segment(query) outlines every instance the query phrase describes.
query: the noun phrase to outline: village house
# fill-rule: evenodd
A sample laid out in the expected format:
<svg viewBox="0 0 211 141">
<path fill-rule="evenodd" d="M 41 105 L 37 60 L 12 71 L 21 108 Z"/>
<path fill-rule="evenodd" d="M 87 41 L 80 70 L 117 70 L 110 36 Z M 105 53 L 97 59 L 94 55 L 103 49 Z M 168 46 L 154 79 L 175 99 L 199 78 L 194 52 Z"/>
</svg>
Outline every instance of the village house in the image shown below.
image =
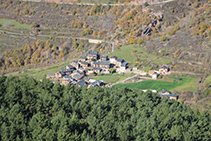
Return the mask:
<svg viewBox="0 0 211 141">
<path fill-rule="evenodd" d="M 148 74 L 153 78 L 151 79 L 157 79 L 158 75 L 155 70 L 149 70 Z"/>
<path fill-rule="evenodd" d="M 101 72 L 101 74 L 109 74 L 110 73 L 109 69 L 102 69 Z"/>
<path fill-rule="evenodd" d="M 159 94 L 162 98 L 165 97 L 169 99 L 172 99 L 177 100 L 178 99 L 178 95 L 174 94 L 171 94 L 171 92 L 166 90 L 162 90 L 160 94 Z"/>
<path fill-rule="evenodd" d="M 84 62 L 86 61 L 86 57 L 83 56 L 79 58 L 79 61 Z"/>
<path fill-rule="evenodd" d="M 88 85 L 90 78 L 88 76 L 86 76 L 82 79 L 85 80 L 85 81 Z"/>
<path fill-rule="evenodd" d="M 100 57 L 100 61 L 107 61 L 108 60 L 108 56 L 104 55 L 101 55 Z"/>
<path fill-rule="evenodd" d="M 79 81 L 76 83 L 77 86 L 82 87 L 85 85 L 86 85 L 85 79 L 84 81 L 83 79 Z"/>
<path fill-rule="evenodd" d="M 94 87 L 97 86 L 103 86 L 104 85 L 103 81 L 97 80 L 93 82 L 90 84 L 90 85 Z"/>
<path fill-rule="evenodd" d="M 168 74 L 168 73 L 170 70 L 167 66 L 163 66 L 159 68 L 159 74 L 164 74 L 162 75 Z"/>
<path fill-rule="evenodd" d="M 110 57 L 109 61 L 111 62 L 109 63 L 115 64 L 117 59 L 117 57 L 116 56 L 112 56 L 113 57 Z"/>
<path fill-rule="evenodd" d="M 72 79 L 73 78 L 77 81 L 81 80 L 81 79 L 85 76 L 78 73 L 76 73 L 72 75 Z"/>
<path fill-rule="evenodd" d="M 61 71 L 55 73 L 55 76 L 56 78 L 60 78 L 66 75 L 66 74 L 63 70 L 59 70 Z"/>
<path fill-rule="evenodd" d="M 47 74 L 47 78 L 55 78 L 55 74 L 54 73 L 50 73 L 50 72 Z"/>
<path fill-rule="evenodd" d="M 100 67 L 100 61 L 96 62 L 94 62 L 90 65 L 93 67 Z"/>
<path fill-rule="evenodd" d="M 138 69 L 138 67 L 133 67 L 133 71 L 137 71 Z"/>
<path fill-rule="evenodd" d="M 62 84 L 65 85 L 69 84 L 71 77 L 69 75 L 65 75 L 62 80 Z"/>
<path fill-rule="evenodd" d="M 68 69 L 64 69 L 63 71 L 66 75 L 70 75 L 72 72 L 72 70 Z"/>
<path fill-rule="evenodd" d="M 148 74 L 151 76 L 155 74 L 155 70 L 149 70 Z"/>
<path fill-rule="evenodd" d="M 100 61 L 100 66 L 99 67 L 103 69 L 110 69 L 110 61 Z"/>
<path fill-rule="evenodd" d="M 70 65 L 73 65 L 71 66 L 75 67 L 75 69 L 79 69 L 80 65 L 78 62 L 79 61 L 74 61 L 76 60 L 72 61 L 71 60 Z"/>
<path fill-rule="evenodd" d="M 115 66 L 116 64 L 116 68 L 120 68 L 122 64 L 124 61 L 123 59 L 119 59 L 119 57 L 116 61 Z"/>
<path fill-rule="evenodd" d="M 100 73 L 102 69 L 98 67 L 93 67 L 93 71 L 96 73 Z"/>
<path fill-rule="evenodd" d="M 87 55 L 87 59 L 90 60 L 94 59 L 97 60 L 98 60 L 98 51 L 88 51 Z"/>
<path fill-rule="evenodd" d="M 67 69 L 73 70 L 72 71 L 76 69 L 75 67 L 71 65 L 67 65 L 66 68 Z"/>
<path fill-rule="evenodd" d="M 87 62 L 81 62 L 80 65 L 83 69 L 87 69 L 89 67 L 89 63 Z"/>
<path fill-rule="evenodd" d="M 127 62 L 123 62 L 121 65 L 120 69 L 118 70 L 122 72 L 126 70 L 127 68 L 128 63 Z"/>
<path fill-rule="evenodd" d="M 88 76 L 94 76 L 94 71 L 88 71 Z"/>
</svg>

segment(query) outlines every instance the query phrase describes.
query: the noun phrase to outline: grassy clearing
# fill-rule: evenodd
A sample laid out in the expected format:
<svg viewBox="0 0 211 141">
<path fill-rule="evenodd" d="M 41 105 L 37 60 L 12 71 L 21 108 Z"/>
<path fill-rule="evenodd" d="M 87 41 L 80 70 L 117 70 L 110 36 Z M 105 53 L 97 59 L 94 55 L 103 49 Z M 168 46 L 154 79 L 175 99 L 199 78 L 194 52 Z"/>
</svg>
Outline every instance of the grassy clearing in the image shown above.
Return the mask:
<svg viewBox="0 0 211 141">
<path fill-rule="evenodd" d="M 137 57 L 130 52 L 134 49 L 136 50 L 138 48 L 136 48 L 132 45 L 128 45 L 130 46 L 122 46 L 120 49 L 120 51 L 115 51 L 107 56 L 109 57 L 114 56 L 118 56 L 116 57 L 123 59 L 129 63 L 135 63 L 136 58 Z"/>
<path fill-rule="evenodd" d="M 21 24 L 17 22 L 14 20 L 4 19 L 0 19 L 0 23 L 2 26 L 3 29 L 5 27 L 3 26 L 10 25 L 8 24 L 12 25 L 13 28 L 19 28 L 26 29 L 30 29 L 30 25 L 25 24 Z"/>
<path fill-rule="evenodd" d="M 203 83 L 206 84 L 206 83 L 211 84 L 211 76 L 208 76 Z"/>
<path fill-rule="evenodd" d="M 131 74 L 121 74 L 119 75 L 115 73 L 115 74 L 102 75 L 92 76 L 91 78 L 93 79 L 102 80 L 107 83 L 113 83 L 124 80 L 125 79 L 129 77 L 135 75 L 130 73 Z"/>
<path fill-rule="evenodd" d="M 114 56 L 118 56 L 116 57 L 121 58 L 128 62 L 130 64 L 134 64 L 136 62 L 137 58 L 141 60 L 143 60 L 152 61 L 153 63 L 160 64 L 166 64 L 171 62 L 172 60 L 172 59 L 161 57 L 159 58 L 158 56 L 151 54 L 147 53 L 143 48 L 139 47 L 134 47 L 134 45 L 129 45 L 125 46 L 122 46 L 119 51 L 114 51 L 114 52 L 108 55 L 108 57 Z"/>
<path fill-rule="evenodd" d="M 195 90 L 197 89 L 196 85 L 197 86 L 195 82 L 197 81 L 197 78 L 180 78 L 183 79 L 179 81 L 179 82 L 175 80 L 174 82 L 169 82 L 157 80 L 148 80 L 135 83 L 131 83 L 121 84 L 116 85 L 115 87 L 119 87 L 119 88 L 123 87 L 127 87 L 131 89 L 138 89 L 155 90 L 160 91 L 164 89 L 171 90 L 175 89 L 176 90 Z"/>
<path fill-rule="evenodd" d="M 141 48 L 134 47 L 133 45 L 129 45 L 127 46 L 123 46 L 119 49 L 121 50 L 115 51 L 112 53 L 108 55 L 108 57 L 115 56 L 119 57 L 117 58 L 121 58 L 123 59 L 129 63 L 131 64 L 135 63 L 136 59 L 137 59 L 136 55 L 140 53 L 141 54 L 139 58 L 138 56 L 139 59 L 144 60 L 152 60 L 156 58 L 156 57 L 157 56 L 153 55 L 147 53 Z M 132 52 L 135 51 L 134 53 Z"/>
</svg>

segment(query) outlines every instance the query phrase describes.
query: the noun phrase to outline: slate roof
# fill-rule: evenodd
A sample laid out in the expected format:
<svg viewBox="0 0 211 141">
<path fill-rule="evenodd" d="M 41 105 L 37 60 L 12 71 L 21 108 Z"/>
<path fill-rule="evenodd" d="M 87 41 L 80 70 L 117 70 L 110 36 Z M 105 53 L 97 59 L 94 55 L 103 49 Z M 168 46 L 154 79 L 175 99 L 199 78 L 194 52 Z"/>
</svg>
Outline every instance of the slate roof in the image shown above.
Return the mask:
<svg viewBox="0 0 211 141">
<path fill-rule="evenodd" d="M 86 57 L 82 56 L 81 55 L 80 59 L 86 59 Z"/>
<path fill-rule="evenodd" d="M 67 74 L 62 70 L 59 71 L 59 73 L 63 76 Z"/>
<path fill-rule="evenodd" d="M 82 87 L 82 86 L 86 85 L 85 79 L 84 81 L 83 79 L 78 82 L 77 83 L 78 85 Z"/>
<path fill-rule="evenodd" d="M 84 78 L 83 77 L 83 75 L 78 74 L 74 74 L 76 75 L 73 75 L 73 78 L 77 80 Z"/>
<path fill-rule="evenodd" d="M 117 62 L 123 62 L 125 60 L 121 59 L 117 59 Z"/>
<path fill-rule="evenodd" d="M 78 70 L 74 70 L 73 73 L 77 73 L 80 74 L 82 72 Z"/>
<path fill-rule="evenodd" d="M 72 78 L 68 75 L 65 75 L 64 78 L 68 79 Z"/>
<path fill-rule="evenodd" d="M 85 76 L 84 79 L 85 81 L 89 81 L 91 79 L 87 76 Z"/>
<path fill-rule="evenodd" d="M 170 91 L 164 89 L 164 90 L 161 91 L 161 93 L 166 93 L 166 92 L 170 93 Z"/>
<path fill-rule="evenodd" d="M 95 64 L 100 64 L 100 61 L 96 62 L 93 63 Z"/>
<path fill-rule="evenodd" d="M 88 51 L 88 53 L 86 54 L 97 55 L 98 53 L 98 51 Z"/>
<path fill-rule="evenodd" d="M 101 68 L 97 67 L 93 67 L 93 70 L 101 70 Z"/>
<path fill-rule="evenodd" d="M 75 69 L 76 68 L 71 65 L 66 65 L 71 69 Z"/>
<path fill-rule="evenodd" d="M 67 69 L 63 70 L 63 72 L 71 72 L 71 70 L 70 69 Z"/>
<path fill-rule="evenodd" d="M 90 64 L 87 62 L 82 62 L 82 64 Z"/>
<path fill-rule="evenodd" d="M 123 62 L 121 65 L 121 66 L 125 66 L 129 63 L 126 62 Z"/>
<path fill-rule="evenodd" d="M 100 61 L 100 65 L 110 65 L 110 61 Z"/>
<path fill-rule="evenodd" d="M 49 73 L 46 75 L 56 75 L 53 73 L 47 72 Z"/>
<path fill-rule="evenodd" d="M 117 57 L 116 56 L 113 56 L 109 58 L 113 58 L 117 59 Z"/>
<path fill-rule="evenodd" d="M 162 66 L 161 68 L 170 69 L 166 66 Z"/>
<path fill-rule="evenodd" d="M 100 86 L 104 83 L 102 81 L 98 80 L 95 81 L 91 83 L 94 87 L 95 86 L 100 85 Z"/>
</svg>

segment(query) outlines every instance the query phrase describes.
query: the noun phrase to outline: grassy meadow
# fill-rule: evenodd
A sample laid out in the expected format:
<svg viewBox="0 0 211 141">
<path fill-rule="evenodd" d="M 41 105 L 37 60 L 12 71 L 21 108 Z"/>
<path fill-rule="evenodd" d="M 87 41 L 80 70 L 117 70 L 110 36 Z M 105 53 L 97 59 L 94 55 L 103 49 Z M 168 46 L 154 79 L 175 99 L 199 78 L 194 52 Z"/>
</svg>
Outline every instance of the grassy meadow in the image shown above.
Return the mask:
<svg viewBox="0 0 211 141">
<path fill-rule="evenodd" d="M 196 78 L 181 78 L 181 80 L 179 81 L 175 80 L 172 82 L 163 81 L 159 80 L 147 80 L 139 82 L 133 83 L 127 83 L 115 85 L 115 87 L 122 88 L 122 87 L 126 87 L 131 89 L 135 89 L 150 90 L 155 90 L 160 91 L 164 89 L 171 90 L 191 90 L 189 91 L 197 90 L 197 85 L 196 83 L 198 79 Z"/>
<path fill-rule="evenodd" d="M 0 24 L 2 25 L 1 29 L 7 26 L 10 26 L 14 28 L 29 29 L 30 29 L 30 25 L 25 24 L 21 24 L 14 20 L 4 19 L 0 19 Z"/>
</svg>

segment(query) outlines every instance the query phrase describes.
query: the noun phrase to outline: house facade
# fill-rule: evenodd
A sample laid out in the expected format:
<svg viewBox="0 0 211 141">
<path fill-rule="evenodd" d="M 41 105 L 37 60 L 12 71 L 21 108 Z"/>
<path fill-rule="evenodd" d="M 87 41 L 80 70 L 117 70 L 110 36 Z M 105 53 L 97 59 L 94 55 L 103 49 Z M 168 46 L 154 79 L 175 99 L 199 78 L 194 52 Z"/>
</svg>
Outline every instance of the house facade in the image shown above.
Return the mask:
<svg viewBox="0 0 211 141">
<path fill-rule="evenodd" d="M 87 59 L 90 60 L 94 59 L 97 60 L 98 58 L 98 51 L 88 51 L 87 55 Z"/>
<path fill-rule="evenodd" d="M 163 66 L 159 68 L 159 74 L 164 74 L 162 75 L 168 74 L 168 73 L 170 70 L 167 66 Z"/>
</svg>

